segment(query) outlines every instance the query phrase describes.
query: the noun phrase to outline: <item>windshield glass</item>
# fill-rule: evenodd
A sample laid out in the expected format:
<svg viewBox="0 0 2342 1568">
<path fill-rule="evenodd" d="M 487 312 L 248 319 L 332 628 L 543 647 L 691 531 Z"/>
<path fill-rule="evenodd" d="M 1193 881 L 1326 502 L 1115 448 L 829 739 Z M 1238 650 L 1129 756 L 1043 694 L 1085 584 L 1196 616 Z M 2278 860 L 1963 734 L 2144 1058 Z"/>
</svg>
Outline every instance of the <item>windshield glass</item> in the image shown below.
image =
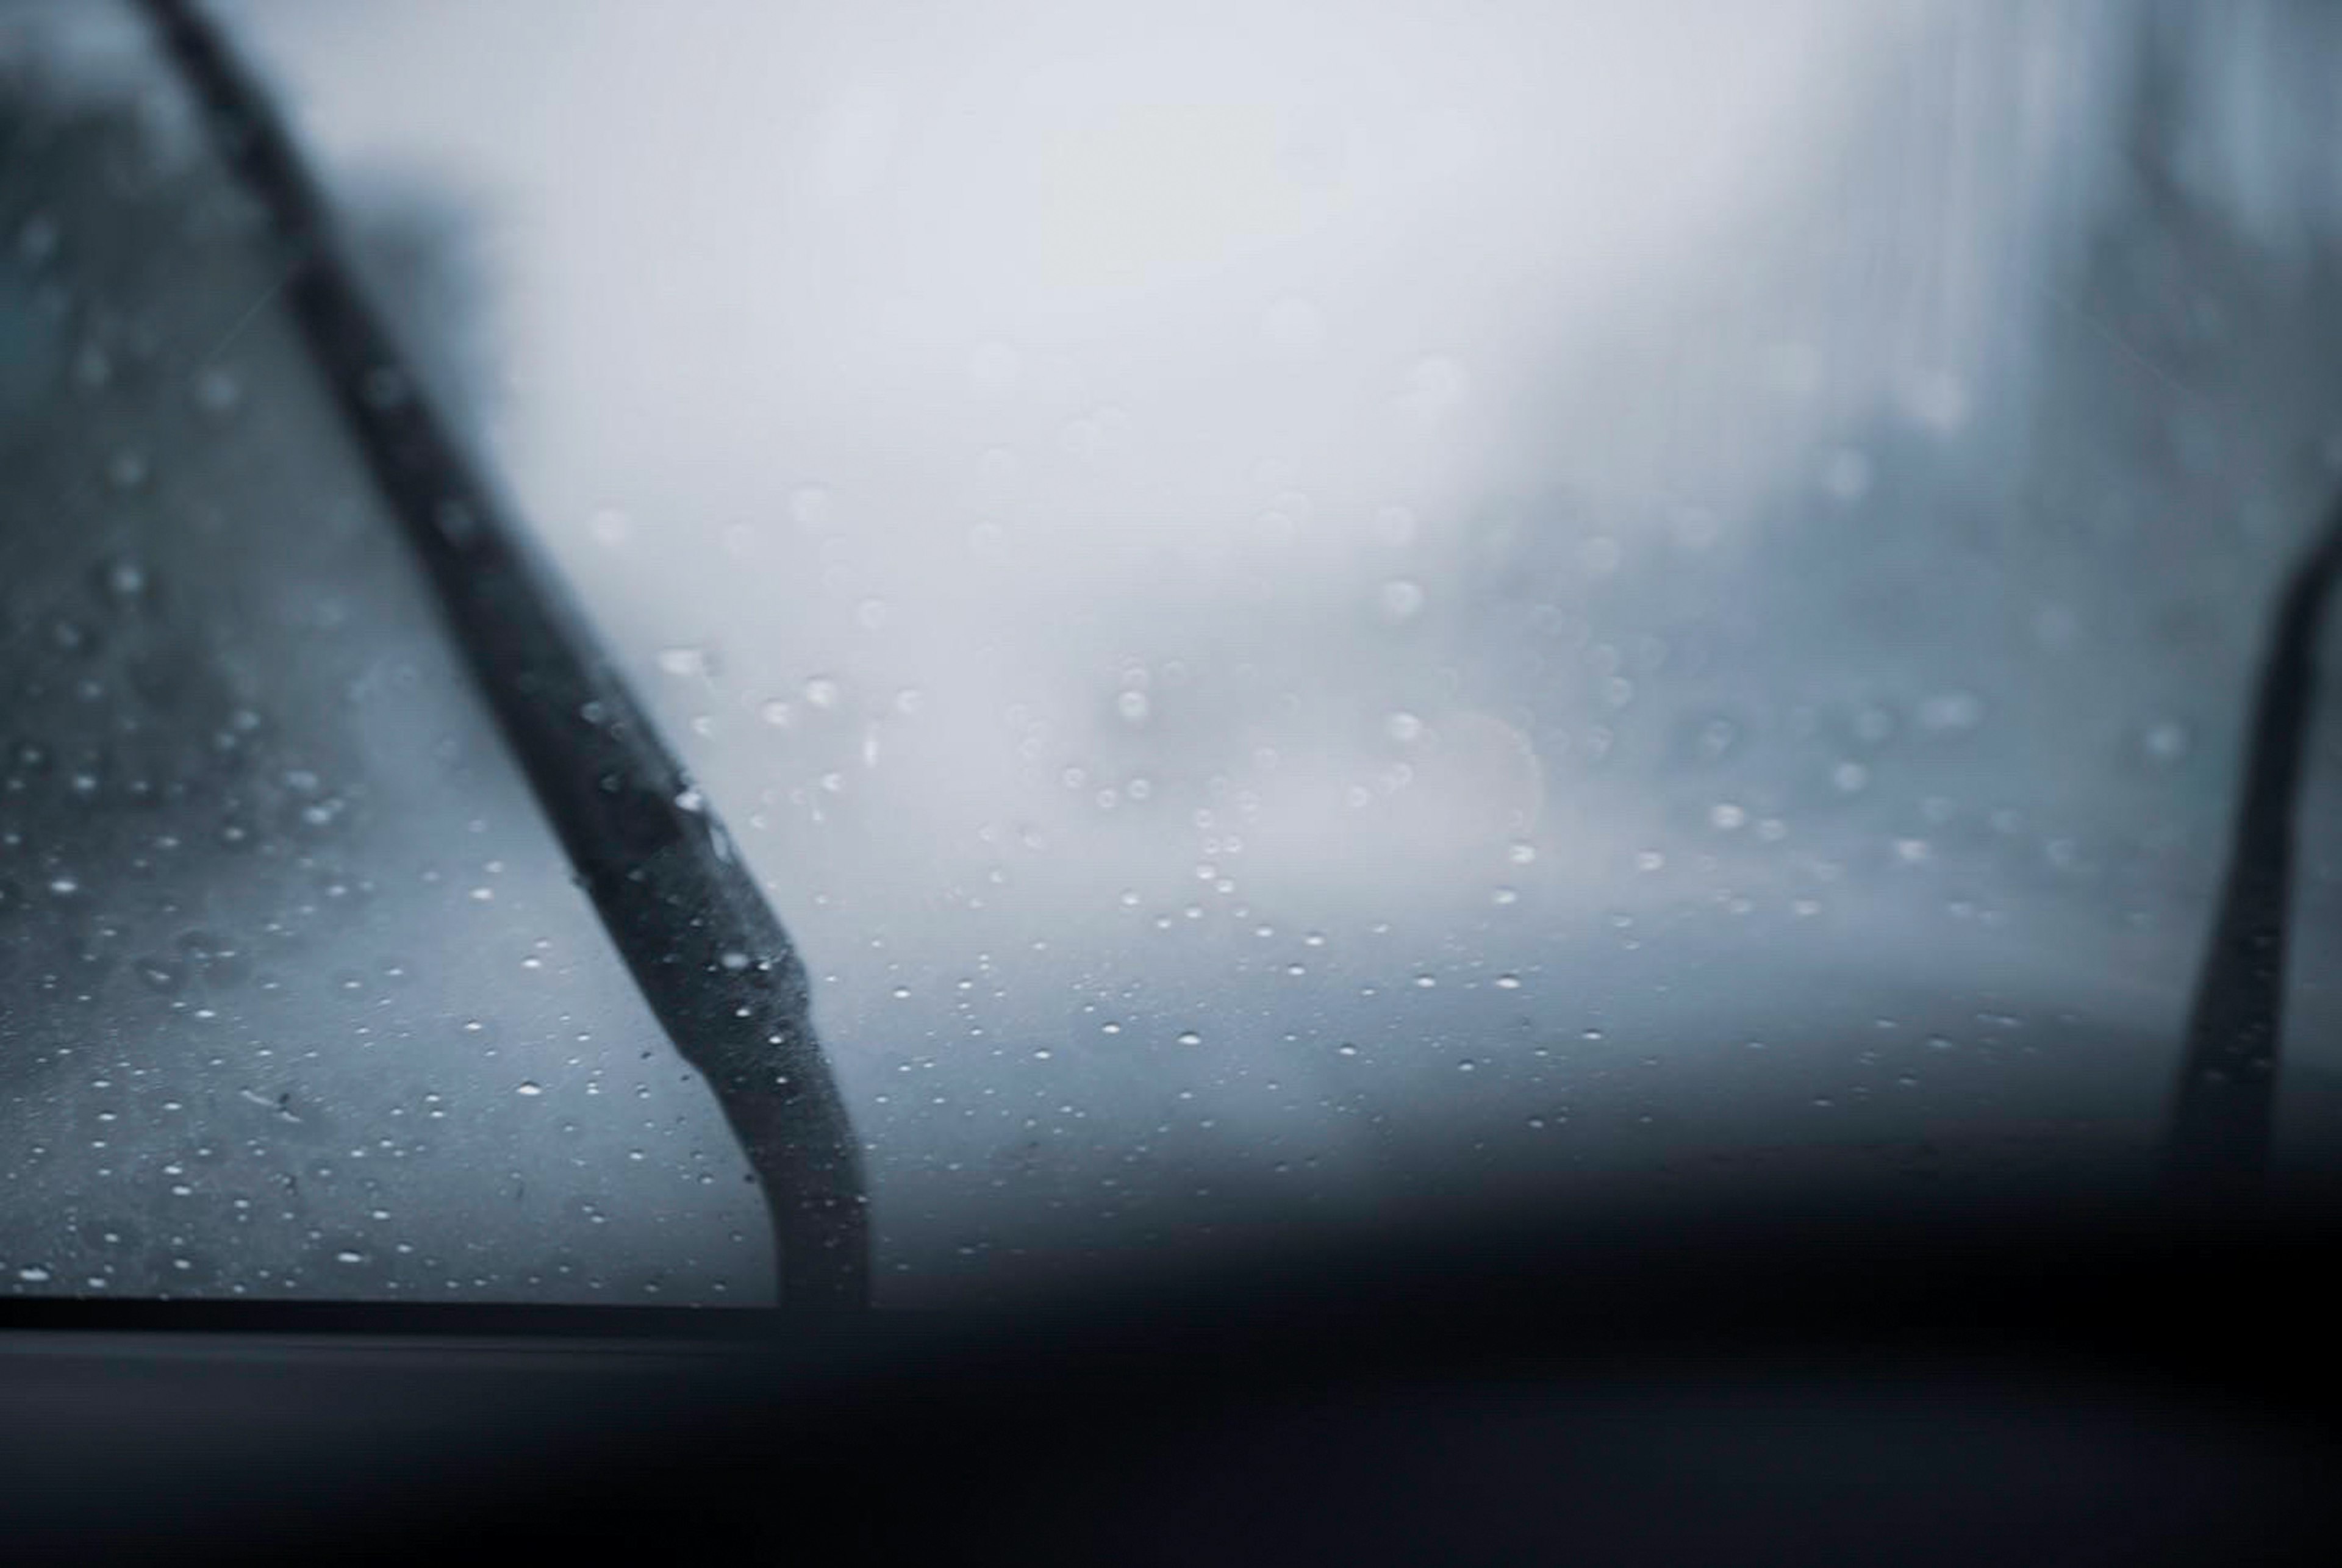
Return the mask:
<svg viewBox="0 0 2342 1568">
<path fill-rule="evenodd" d="M 756 1300 L 768 1292 L 760 1208 L 720 1116 L 666 1050 L 435 621 L 433 608 L 282 312 L 282 275 L 139 31 L 44 5 L 38 50 L 14 35 L 0 153 L 0 339 L 9 345 L 0 392 L 0 624 L 6 644 L 0 829 L 0 1254 L 13 1289 L 46 1293 Z M 439 219 L 432 205 L 385 202 L 355 212 L 389 267 L 429 262 Z"/>
<path fill-rule="evenodd" d="M 1870 1187 L 1992 1171 L 2053 1186 L 2143 1170 L 2164 1123 L 2224 866 L 2269 605 L 2342 480 L 2341 18 L 2311 5 L 770 5 L 242 0 L 208 8 L 277 105 L 332 204 L 350 266 L 787 927 L 866 1174 L 880 1302 L 996 1300 L 1226 1238 L 1486 1200 L 1827 1175 Z M 304 343 L 264 197 L 225 164 L 134 6 L 0 6 L 0 634 L 8 648 L 0 804 L 0 1280 L 17 1291 L 755 1302 L 772 1290 L 764 1206 L 732 1129 L 611 946 Z M 2342 1107 L 2334 988 L 2306 958 L 2288 980 L 2277 1163 L 2330 1163 Z M 2321 953 L 2338 921 L 2332 725 L 2312 745 L 2293 895 L 2297 950 Z"/>
</svg>

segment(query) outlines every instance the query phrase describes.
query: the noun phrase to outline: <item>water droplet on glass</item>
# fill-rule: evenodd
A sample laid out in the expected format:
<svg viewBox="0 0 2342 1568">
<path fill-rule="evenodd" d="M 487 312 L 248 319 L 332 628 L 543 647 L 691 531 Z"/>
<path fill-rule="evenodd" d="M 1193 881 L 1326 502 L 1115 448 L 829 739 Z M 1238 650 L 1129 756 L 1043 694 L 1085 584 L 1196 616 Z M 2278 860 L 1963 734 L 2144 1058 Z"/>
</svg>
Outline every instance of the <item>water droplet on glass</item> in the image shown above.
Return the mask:
<svg viewBox="0 0 2342 1568">
<path fill-rule="evenodd" d="M 1842 449 L 1827 456 L 1822 466 L 1820 480 L 1823 489 L 1834 498 L 1843 503 L 1852 503 L 1859 500 L 1870 491 L 1874 480 L 1871 461 L 1861 453 L 1851 449 Z"/>
<path fill-rule="evenodd" d="M 2190 746 L 2190 735 L 2187 726 L 2176 720 L 2162 720 L 2150 724 L 2145 733 L 2142 743 L 2147 754 L 2154 761 L 2162 764 L 2175 763 L 2185 756 Z"/>
<path fill-rule="evenodd" d="M 101 345 L 90 344 L 85 345 L 75 356 L 73 367 L 75 381 L 85 389 L 92 391 L 101 390 L 110 384 L 113 376 L 113 363 L 111 357 Z"/>
<path fill-rule="evenodd" d="M 193 390 L 194 400 L 199 411 L 215 417 L 226 415 L 239 406 L 243 398 L 243 389 L 239 378 L 228 369 L 213 367 L 203 371 L 195 378 Z"/>
<path fill-rule="evenodd" d="M 1918 716 L 1922 727 L 1937 732 L 1963 731 L 1976 727 L 1983 720 L 1984 705 L 1980 698 L 1967 693 L 1951 693 L 1930 697 L 1919 704 Z"/>
<path fill-rule="evenodd" d="M 542 1086 L 534 1081 L 524 1081 L 515 1086 L 515 1094 L 525 1097 L 538 1097 L 544 1093 Z"/>
<path fill-rule="evenodd" d="M 38 266 L 55 253 L 62 236 L 61 227 L 54 217 L 45 213 L 35 213 L 25 219 L 18 229 L 16 242 L 19 257 L 27 265 Z"/>
<path fill-rule="evenodd" d="M 107 563 L 102 570 L 101 580 L 107 594 L 118 602 L 135 600 L 145 594 L 148 586 L 148 576 L 143 565 L 134 559 L 117 558 Z"/>
<path fill-rule="evenodd" d="M 1396 624 L 1409 621 L 1422 611 L 1426 596 L 1423 589 L 1414 582 L 1405 579 L 1393 579 L 1383 584 L 1376 594 L 1379 612 L 1386 620 Z"/>
<path fill-rule="evenodd" d="M 994 446 L 980 454 L 977 462 L 977 478 L 982 484 L 995 491 L 1004 490 L 1013 484 L 1017 475 L 1018 464 L 1015 452 L 1007 447 Z"/>
<path fill-rule="evenodd" d="M 806 484 L 794 488 L 788 498 L 788 509 L 793 521 L 806 530 L 822 530 L 832 526 L 836 519 L 836 504 L 834 493 L 826 484 Z"/>
<path fill-rule="evenodd" d="M 471 507 L 460 500 L 450 498 L 440 501 L 435 508 L 433 514 L 435 524 L 443 536 L 452 544 L 459 547 L 469 545 L 475 538 L 479 530 L 479 523 Z"/>
<path fill-rule="evenodd" d="M 1460 362 L 1447 355 L 1434 355 L 1421 359 L 1408 373 L 1402 401 L 1409 410 L 1420 417 L 1436 417 L 1448 413 L 1461 404 L 1468 390 L 1468 375 Z"/>
<path fill-rule="evenodd" d="M 410 394 L 405 378 L 395 367 L 377 366 L 367 371 L 360 381 L 361 396 L 370 406 L 378 410 L 393 409 L 405 403 Z"/>
</svg>

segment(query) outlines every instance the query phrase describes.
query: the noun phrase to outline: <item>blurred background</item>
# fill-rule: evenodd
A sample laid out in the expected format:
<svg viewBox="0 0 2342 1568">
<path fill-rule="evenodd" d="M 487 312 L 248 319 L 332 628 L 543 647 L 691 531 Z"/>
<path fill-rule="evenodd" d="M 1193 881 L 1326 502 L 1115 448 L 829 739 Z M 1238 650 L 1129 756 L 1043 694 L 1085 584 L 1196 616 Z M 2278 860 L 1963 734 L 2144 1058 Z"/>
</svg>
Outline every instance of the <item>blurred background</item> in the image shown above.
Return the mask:
<svg viewBox="0 0 2342 1568">
<path fill-rule="evenodd" d="M 1237 5 L 219 0 L 326 179 L 376 295 L 741 842 L 816 975 L 816 1014 L 870 1154 L 883 1303 L 997 1301 L 1280 1226 L 1382 1223 L 1457 1202 L 1601 1203 L 1616 1190 L 1829 1174 L 1866 1188 L 1990 1170 L 2047 1184 L 2124 1180 L 2158 1131 L 2223 850 L 2257 646 L 2275 585 L 2342 476 L 2342 11 L 2308 0 Z M 770 1291 L 762 1222 L 724 1127 L 636 1000 L 473 697 L 281 310 L 282 265 L 125 5 L 6 4 L 0 30 L 0 1285 L 21 1291 L 753 1302 Z M 2342 1007 L 2319 957 L 2342 925 L 2341 742 L 2328 721 L 2315 741 L 2278 1135 L 2284 1164 L 2331 1167 L 2342 1135 Z"/>
</svg>

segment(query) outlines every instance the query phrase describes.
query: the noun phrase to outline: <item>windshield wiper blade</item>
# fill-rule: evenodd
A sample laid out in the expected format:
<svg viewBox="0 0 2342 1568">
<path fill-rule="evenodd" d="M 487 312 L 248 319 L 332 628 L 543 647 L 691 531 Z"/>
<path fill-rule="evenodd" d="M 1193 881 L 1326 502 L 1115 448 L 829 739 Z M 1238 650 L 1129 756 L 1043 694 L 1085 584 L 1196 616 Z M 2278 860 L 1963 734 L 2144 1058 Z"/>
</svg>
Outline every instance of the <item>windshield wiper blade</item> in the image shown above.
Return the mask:
<svg viewBox="0 0 2342 1568">
<path fill-rule="evenodd" d="M 784 1303 L 837 1307 L 868 1303 L 868 1216 L 858 1145 L 811 1020 L 806 973 L 789 938 L 715 814 L 455 441 L 339 256 L 328 208 L 272 105 L 192 0 L 139 0 L 200 106 L 225 160 L 263 203 L 287 253 L 283 298 L 377 485 L 419 559 L 479 687 L 644 998 L 682 1057 L 706 1079 L 760 1182 L 775 1234 Z"/>
<path fill-rule="evenodd" d="M 2342 572 L 2342 502 L 2337 502 L 2314 545 L 2293 565 L 2285 582 L 2257 683 L 2239 801 L 2221 899 L 2199 974 L 2163 1154 L 2166 1190 L 2187 1200 L 2249 1198 L 2266 1179 L 2272 1137 L 2290 921 L 2295 829 L 2316 681 L 2317 644 L 2326 605 Z"/>
</svg>

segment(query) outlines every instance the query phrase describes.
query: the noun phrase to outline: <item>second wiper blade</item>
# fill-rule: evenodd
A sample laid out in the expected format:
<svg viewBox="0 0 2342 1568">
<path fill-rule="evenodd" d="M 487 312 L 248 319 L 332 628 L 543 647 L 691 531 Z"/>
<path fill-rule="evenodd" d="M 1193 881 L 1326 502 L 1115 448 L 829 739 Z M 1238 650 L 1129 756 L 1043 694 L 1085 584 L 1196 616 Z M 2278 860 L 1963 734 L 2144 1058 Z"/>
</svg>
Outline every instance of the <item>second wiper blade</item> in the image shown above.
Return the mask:
<svg viewBox="0 0 2342 1568">
<path fill-rule="evenodd" d="M 2288 954 L 2297 816 L 2316 685 L 2317 644 L 2327 605 L 2342 574 L 2342 502 L 2336 503 L 2313 546 L 2291 569 L 2285 582 L 2257 684 L 2227 874 L 2197 983 L 2164 1154 L 2166 1184 L 2175 1196 L 2199 1200 L 2251 1193 L 2266 1177 L 2270 1152 Z"/>
</svg>

